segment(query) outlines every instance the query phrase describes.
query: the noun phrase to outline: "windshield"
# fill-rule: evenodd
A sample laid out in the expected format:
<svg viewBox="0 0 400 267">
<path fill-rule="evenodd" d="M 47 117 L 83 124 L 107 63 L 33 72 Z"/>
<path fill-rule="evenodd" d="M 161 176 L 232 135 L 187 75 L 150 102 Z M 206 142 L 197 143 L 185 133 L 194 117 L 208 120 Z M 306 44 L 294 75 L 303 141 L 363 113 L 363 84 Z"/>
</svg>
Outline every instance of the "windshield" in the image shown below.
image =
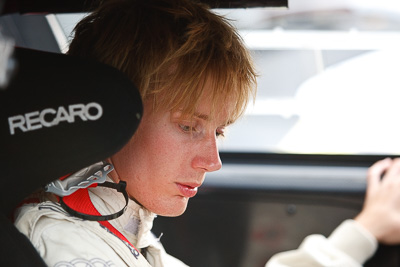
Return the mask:
<svg viewBox="0 0 400 267">
<path fill-rule="evenodd" d="M 398 102 L 400 98 L 400 78 L 398 74 L 400 67 L 400 1 L 336 1 L 332 3 L 325 1 L 303 1 L 291 1 L 289 10 L 259 10 L 250 16 L 250 10 L 222 11 L 234 18 L 252 18 L 252 21 L 242 21 L 238 26 L 248 46 L 252 52 L 260 74 L 257 99 L 254 106 L 250 106 L 245 117 L 229 129 L 225 139 L 221 143 L 222 151 L 237 152 L 293 153 L 304 154 L 339 154 L 394 155 L 400 152 L 400 131 Z"/>
</svg>

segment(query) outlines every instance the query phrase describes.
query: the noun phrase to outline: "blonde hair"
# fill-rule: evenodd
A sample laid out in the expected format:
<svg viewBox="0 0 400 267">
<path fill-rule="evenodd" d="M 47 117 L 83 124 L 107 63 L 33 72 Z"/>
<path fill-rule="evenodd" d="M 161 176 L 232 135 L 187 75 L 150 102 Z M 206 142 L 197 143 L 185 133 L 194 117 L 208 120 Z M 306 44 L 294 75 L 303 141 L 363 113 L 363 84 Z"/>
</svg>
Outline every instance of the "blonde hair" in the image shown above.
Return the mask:
<svg viewBox="0 0 400 267">
<path fill-rule="evenodd" d="M 105 0 L 97 9 L 78 23 L 75 29 L 75 36 L 70 45 L 69 54 L 92 58 L 115 67 L 125 73 L 139 89 L 143 100 L 151 100 L 155 110 L 161 109 L 174 110 L 180 109 L 186 114 L 193 116 L 200 98 L 205 92 L 204 84 L 211 79 L 213 91 L 208 93 L 211 100 L 213 112 L 218 112 L 219 107 L 229 102 L 231 106 L 229 121 L 233 122 L 242 114 L 251 98 L 255 96 L 256 86 L 256 73 L 249 52 L 245 47 L 241 38 L 227 19 L 212 12 L 205 5 L 197 3 L 192 0 Z"/>
</svg>

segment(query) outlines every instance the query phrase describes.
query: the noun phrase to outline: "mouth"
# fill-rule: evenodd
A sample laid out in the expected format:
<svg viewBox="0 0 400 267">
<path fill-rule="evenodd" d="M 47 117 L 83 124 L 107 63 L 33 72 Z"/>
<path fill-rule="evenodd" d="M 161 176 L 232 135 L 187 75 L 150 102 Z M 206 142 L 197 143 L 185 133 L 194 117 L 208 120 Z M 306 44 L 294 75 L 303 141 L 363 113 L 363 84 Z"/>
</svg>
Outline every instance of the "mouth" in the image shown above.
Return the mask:
<svg viewBox="0 0 400 267">
<path fill-rule="evenodd" d="M 198 188 L 201 185 L 197 184 L 186 184 L 176 183 L 177 186 L 182 196 L 189 198 L 193 197 L 197 194 Z"/>
</svg>

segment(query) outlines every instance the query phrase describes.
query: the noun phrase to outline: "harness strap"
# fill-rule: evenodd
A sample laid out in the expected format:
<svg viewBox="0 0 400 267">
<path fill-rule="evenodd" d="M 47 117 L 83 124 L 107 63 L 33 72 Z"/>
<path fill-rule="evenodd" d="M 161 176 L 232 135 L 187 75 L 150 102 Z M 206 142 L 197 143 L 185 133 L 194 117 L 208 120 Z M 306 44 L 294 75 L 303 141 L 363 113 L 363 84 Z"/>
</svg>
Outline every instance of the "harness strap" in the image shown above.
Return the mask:
<svg viewBox="0 0 400 267">
<path fill-rule="evenodd" d="M 106 221 L 118 218 L 120 216 L 124 213 L 129 202 L 129 198 L 126 189 L 126 182 L 120 181 L 118 184 L 109 182 L 99 183 L 94 183 L 88 187 L 96 187 L 96 186 L 112 188 L 123 194 L 125 199 L 125 206 L 119 211 L 115 213 L 106 215 L 98 215 L 88 214 L 86 211 L 86 206 L 79 206 L 83 212 L 74 208 L 78 204 L 74 202 L 75 196 L 74 193 L 60 198 L 59 202 L 64 209 L 70 214 L 74 216 L 85 220 L 96 221 Z M 89 205 L 89 203 L 86 204 L 82 203 L 82 205 Z M 94 211 L 91 207 L 89 211 Z M 68 203 L 72 203 L 72 206 L 68 204 Z M 80 189 L 87 189 L 87 187 Z M 90 197 L 89 202 L 91 203 Z"/>
<path fill-rule="evenodd" d="M 71 209 L 76 213 L 80 213 L 86 215 L 100 217 L 102 216 L 98 210 L 94 206 L 90 198 L 89 192 L 87 188 L 83 188 L 85 189 L 80 189 L 75 192 L 71 195 L 60 198 L 60 203 L 64 208 L 67 207 L 69 214 Z M 98 222 L 119 238 L 124 241 L 137 251 L 137 255 L 139 254 L 138 250 L 132 245 L 130 241 L 113 226 L 106 220 L 98 221 Z M 73 215 L 75 214 L 70 214 Z"/>
</svg>

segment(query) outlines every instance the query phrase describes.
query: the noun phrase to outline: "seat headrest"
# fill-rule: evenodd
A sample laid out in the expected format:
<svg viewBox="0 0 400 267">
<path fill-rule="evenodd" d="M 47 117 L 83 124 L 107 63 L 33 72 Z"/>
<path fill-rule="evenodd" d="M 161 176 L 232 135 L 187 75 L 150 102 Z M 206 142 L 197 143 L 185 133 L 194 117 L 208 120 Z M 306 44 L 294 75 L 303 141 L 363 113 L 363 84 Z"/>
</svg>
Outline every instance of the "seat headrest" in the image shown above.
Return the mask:
<svg viewBox="0 0 400 267">
<path fill-rule="evenodd" d="M 143 108 L 140 95 L 137 89 L 127 77 L 119 71 L 109 66 L 92 61 L 66 55 L 16 48 L 15 57 L 18 69 L 6 90 L 0 90 L 0 184 L 3 192 L 0 196 L 0 208 L 5 209 L 11 208 L 29 193 L 55 179 L 107 158 L 123 147 L 133 135 L 139 125 Z"/>
</svg>

